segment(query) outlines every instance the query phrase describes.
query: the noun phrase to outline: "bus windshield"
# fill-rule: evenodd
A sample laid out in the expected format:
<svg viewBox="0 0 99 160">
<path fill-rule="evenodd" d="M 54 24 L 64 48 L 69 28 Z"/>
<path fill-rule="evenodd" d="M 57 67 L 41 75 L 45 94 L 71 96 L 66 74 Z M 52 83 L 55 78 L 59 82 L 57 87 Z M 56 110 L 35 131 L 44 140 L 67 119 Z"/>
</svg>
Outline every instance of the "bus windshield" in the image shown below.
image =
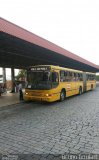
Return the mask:
<svg viewBox="0 0 99 160">
<path fill-rule="evenodd" d="M 27 83 L 28 81 L 27 86 L 26 88 L 31 89 L 43 89 L 41 90 L 47 89 L 51 89 L 53 86 L 53 82 L 55 85 L 56 81 L 58 84 L 58 78 L 56 77 L 58 77 L 55 73 L 57 72 L 53 72 L 53 74 L 49 71 L 32 71 L 31 73 L 31 71 L 27 73 Z"/>
</svg>

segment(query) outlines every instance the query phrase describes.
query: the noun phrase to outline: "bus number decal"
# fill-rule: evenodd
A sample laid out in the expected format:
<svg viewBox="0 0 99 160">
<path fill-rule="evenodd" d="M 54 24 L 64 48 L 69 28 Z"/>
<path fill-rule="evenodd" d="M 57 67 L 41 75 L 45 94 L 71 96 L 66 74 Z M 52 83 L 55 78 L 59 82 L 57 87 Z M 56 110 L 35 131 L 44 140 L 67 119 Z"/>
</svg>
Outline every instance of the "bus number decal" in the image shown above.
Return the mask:
<svg viewBox="0 0 99 160">
<path fill-rule="evenodd" d="M 69 90 L 71 88 L 71 84 L 67 84 L 66 86 Z"/>
</svg>

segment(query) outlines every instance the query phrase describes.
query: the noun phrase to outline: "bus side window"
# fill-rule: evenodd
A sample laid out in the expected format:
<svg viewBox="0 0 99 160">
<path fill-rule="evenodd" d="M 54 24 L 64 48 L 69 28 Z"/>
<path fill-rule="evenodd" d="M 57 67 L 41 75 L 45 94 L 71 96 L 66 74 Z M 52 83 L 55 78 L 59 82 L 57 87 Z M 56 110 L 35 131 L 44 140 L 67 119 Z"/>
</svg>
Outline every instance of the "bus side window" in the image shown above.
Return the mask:
<svg viewBox="0 0 99 160">
<path fill-rule="evenodd" d="M 93 75 L 91 75 L 91 80 L 93 80 Z"/>
<path fill-rule="evenodd" d="M 92 75 L 90 75 L 90 80 L 92 80 Z"/>
<path fill-rule="evenodd" d="M 67 70 L 66 75 L 66 81 L 69 82 L 73 81 L 73 76 L 72 72 L 68 72 Z"/>
<path fill-rule="evenodd" d="M 59 82 L 59 77 L 57 72 L 52 72 L 52 88 L 56 88 L 58 86 Z"/>
<path fill-rule="evenodd" d="M 76 73 L 74 71 L 74 81 L 76 81 Z"/>
<path fill-rule="evenodd" d="M 82 77 L 83 78 L 81 73 L 78 73 L 78 77 L 79 81 L 82 81 Z"/>
<path fill-rule="evenodd" d="M 68 73 L 69 72 L 65 71 L 65 77 L 67 77 Z"/>
<path fill-rule="evenodd" d="M 79 80 L 78 73 L 76 73 L 76 81 L 78 81 Z"/>
<path fill-rule="evenodd" d="M 91 80 L 91 75 L 89 75 L 89 80 Z"/>
<path fill-rule="evenodd" d="M 83 79 L 82 73 L 80 73 L 80 81 L 84 80 Z"/>
<path fill-rule="evenodd" d="M 80 79 L 80 74 L 78 72 L 78 82 Z"/>
<path fill-rule="evenodd" d="M 76 75 L 73 71 L 72 76 L 72 80 L 73 82 L 76 81 Z"/>
<path fill-rule="evenodd" d="M 74 82 L 75 80 L 74 72 L 71 72 L 71 81 Z"/>
<path fill-rule="evenodd" d="M 67 70 L 65 73 L 66 80 L 68 83 L 69 79 L 69 72 Z"/>
<path fill-rule="evenodd" d="M 89 75 L 87 73 L 87 82 L 89 79 Z"/>
<path fill-rule="evenodd" d="M 65 82 L 66 77 L 65 76 L 65 71 L 60 71 L 60 80 L 61 82 Z"/>
<path fill-rule="evenodd" d="M 90 80 L 90 75 L 86 75 L 88 76 L 87 80 Z"/>
<path fill-rule="evenodd" d="M 93 80 L 93 75 L 91 75 L 91 80 Z"/>
<path fill-rule="evenodd" d="M 93 75 L 92 78 L 92 80 L 95 80 L 95 75 Z"/>
<path fill-rule="evenodd" d="M 72 81 L 72 72 L 69 72 L 69 81 Z"/>
<path fill-rule="evenodd" d="M 72 71 L 71 73 L 71 81 L 74 81 L 73 78 L 74 75 Z"/>
</svg>

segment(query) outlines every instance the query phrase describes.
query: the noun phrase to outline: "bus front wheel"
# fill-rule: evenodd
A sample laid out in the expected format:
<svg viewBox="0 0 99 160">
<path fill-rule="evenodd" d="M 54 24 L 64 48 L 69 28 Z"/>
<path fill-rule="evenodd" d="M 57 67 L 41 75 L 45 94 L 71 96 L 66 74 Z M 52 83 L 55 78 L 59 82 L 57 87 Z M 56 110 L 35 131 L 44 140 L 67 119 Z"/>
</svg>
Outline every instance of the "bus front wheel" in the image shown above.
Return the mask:
<svg viewBox="0 0 99 160">
<path fill-rule="evenodd" d="M 66 97 L 66 93 L 65 90 L 62 90 L 60 94 L 60 101 L 64 101 Z"/>
</svg>

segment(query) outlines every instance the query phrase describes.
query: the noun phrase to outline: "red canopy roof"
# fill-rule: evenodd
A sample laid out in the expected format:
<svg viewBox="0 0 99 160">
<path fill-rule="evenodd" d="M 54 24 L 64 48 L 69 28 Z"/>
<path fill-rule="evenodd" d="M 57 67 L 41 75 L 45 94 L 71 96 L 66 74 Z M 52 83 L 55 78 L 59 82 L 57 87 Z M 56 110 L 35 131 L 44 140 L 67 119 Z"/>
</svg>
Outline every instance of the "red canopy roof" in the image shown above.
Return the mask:
<svg viewBox="0 0 99 160">
<path fill-rule="evenodd" d="M 49 41 L 42 38 L 22 28 L 2 18 L 0 18 L 0 31 L 11 35 L 24 40 L 32 43 L 42 47 L 50 50 L 55 52 L 59 54 L 61 54 L 65 56 L 78 61 L 86 64 L 90 66 L 92 66 L 98 69 L 99 69 L 99 66 L 96 65 L 91 62 L 88 61 L 68 51 L 56 45 L 51 42 L 49 42 Z"/>
</svg>

